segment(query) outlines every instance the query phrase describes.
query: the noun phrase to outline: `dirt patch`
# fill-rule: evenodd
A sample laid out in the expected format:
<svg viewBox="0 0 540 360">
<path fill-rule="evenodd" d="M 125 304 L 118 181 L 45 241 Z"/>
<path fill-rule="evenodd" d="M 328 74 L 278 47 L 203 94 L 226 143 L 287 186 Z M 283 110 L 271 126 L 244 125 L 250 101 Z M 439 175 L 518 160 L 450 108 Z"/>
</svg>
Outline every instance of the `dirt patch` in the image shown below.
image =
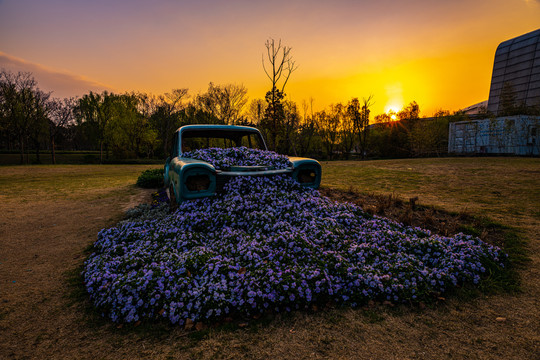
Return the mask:
<svg viewBox="0 0 540 360">
<path fill-rule="evenodd" d="M 144 203 L 149 203 L 151 200 L 151 194 L 157 191 L 154 189 L 137 189 L 137 191 L 133 194 L 128 196 L 127 198 L 127 202 L 122 206 L 122 210 L 125 212 L 130 209 L 137 206 L 138 205 Z"/>
</svg>

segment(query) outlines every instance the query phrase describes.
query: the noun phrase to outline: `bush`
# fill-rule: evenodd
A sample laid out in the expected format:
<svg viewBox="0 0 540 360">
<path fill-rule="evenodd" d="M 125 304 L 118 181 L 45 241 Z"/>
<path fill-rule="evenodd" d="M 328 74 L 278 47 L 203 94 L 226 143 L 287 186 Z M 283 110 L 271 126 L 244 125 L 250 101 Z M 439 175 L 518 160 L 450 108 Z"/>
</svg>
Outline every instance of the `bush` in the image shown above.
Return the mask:
<svg viewBox="0 0 540 360">
<path fill-rule="evenodd" d="M 163 175 L 163 169 L 151 169 L 143 171 L 137 180 L 136 185 L 143 188 L 160 188 L 164 186 Z"/>
</svg>

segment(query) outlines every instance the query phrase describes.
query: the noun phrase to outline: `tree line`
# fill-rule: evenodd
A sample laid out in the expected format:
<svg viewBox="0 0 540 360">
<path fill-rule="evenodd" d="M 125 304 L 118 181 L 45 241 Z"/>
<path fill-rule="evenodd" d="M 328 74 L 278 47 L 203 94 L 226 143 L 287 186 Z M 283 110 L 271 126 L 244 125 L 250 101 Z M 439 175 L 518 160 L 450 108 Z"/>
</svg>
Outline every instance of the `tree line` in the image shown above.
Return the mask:
<svg viewBox="0 0 540 360">
<path fill-rule="evenodd" d="M 400 157 L 426 155 L 442 155 L 447 145 L 448 121 L 463 119 L 442 111 L 433 119 L 427 121 L 419 118 L 419 107 L 414 101 L 397 114 L 397 122 L 385 114 L 371 118 L 372 95 L 366 98 L 353 98 L 344 103 L 333 104 L 320 111 L 313 111 L 313 99 L 299 103 L 285 99 L 283 88 L 274 85 L 264 99 L 248 100 L 247 89 L 242 85 L 231 84 L 219 85 L 210 83 L 206 92 L 190 96 L 188 89 L 178 88 L 161 95 L 131 92 L 120 94 L 104 91 L 100 93 L 90 92 L 81 97 L 58 99 L 41 90 L 30 73 L 12 73 L 2 69 L 0 73 L 0 149 L 19 152 L 21 164 L 27 162 L 29 150 L 34 152 L 38 163 L 44 150 L 50 153 L 52 163 L 56 163 L 56 150 L 98 150 L 101 163 L 109 159 L 164 158 L 168 152 L 174 131 L 181 126 L 191 124 L 227 124 L 256 126 L 261 130 L 271 150 L 295 156 L 310 156 L 322 159 L 381 157 Z"/>
<path fill-rule="evenodd" d="M 19 152 L 21 163 L 28 162 L 28 151 L 34 151 L 37 163 L 41 162 L 41 153 L 45 150 L 50 153 L 52 164 L 56 163 L 56 150 L 98 150 L 100 163 L 109 159 L 164 158 L 168 153 L 174 131 L 181 126 L 191 124 L 223 124 L 256 126 L 261 130 L 270 149 L 288 155 L 316 157 L 320 159 L 394 157 L 440 155 L 446 152 L 448 133 L 448 122 L 465 119 L 461 113 L 451 115 L 443 110 L 428 121 L 420 118 L 420 106 L 414 101 L 396 114 L 380 114 L 371 121 L 372 95 L 362 98 L 352 98 L 346 102 L 333 104 L 320 111 L 313 111 L 314 100 L 303 101 L 299 104 L 286 98 L 286 86 L 293 72 L 298 68 L 291 54 L 291 48 L 271 38 L 265 43 L 266 51 L 262 57 L 262 67 L 270 82 L 270 89 L 263 99 L 248 100 L 247 90 L 243 85 L 210 83 L 204 93 L 190 94 L 188 88 L 176 88 L 162 95 L 134 92 L 119 94 L 106 91 L 89 93 L 79 97 L 59 99 L 40 89 L 31 73 L 13 73 L 6 70 L 0 70 L 0 149 Z"/>
</svg>

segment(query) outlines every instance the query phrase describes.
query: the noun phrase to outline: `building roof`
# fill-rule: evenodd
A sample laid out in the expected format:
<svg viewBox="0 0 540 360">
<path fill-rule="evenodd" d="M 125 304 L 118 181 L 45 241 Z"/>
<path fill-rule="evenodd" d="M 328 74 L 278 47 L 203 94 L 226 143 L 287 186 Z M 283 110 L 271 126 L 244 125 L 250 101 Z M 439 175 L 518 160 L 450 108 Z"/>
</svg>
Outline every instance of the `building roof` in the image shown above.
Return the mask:
<svg viewBox="0 0 540 360">
<path fill-rule="evenodd" d="M 470 115 L 478 114 L 482 108 L 487 108 L 488 102 L 487 100 L 480 102 L 461 109 L 462 112 L 466 114 L 472 114 Z"/>
</svg>

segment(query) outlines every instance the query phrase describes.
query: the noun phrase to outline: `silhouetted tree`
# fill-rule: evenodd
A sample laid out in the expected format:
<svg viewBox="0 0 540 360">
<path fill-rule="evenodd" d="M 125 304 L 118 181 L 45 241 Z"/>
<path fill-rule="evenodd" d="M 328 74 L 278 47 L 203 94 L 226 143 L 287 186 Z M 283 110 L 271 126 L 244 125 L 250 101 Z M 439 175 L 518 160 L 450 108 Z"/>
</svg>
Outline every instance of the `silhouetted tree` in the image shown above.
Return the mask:
<svg viewBox="0 0 540 360">
<path fill-rule="evenodd" d="M 410 119 L 418 119 L 419 117 L 420 110 L 419 106 L 415 101 L 410 102 L 407 106 L 397 113 L 397 117 L 399 120 Z"/>
<path fill-rule="evenodd" d="M 283 108 L 281 102 L 285 95 L 284 90 L 290 76 L 297 68 L 296 64 L 292 57 L 291 52 L 292 48 L 282 45 L 281 40 L 277 42 L 273 39 L 268 39 L 265 44 L 266 50 L 266 59 L 269 65 L 265 65 L 265 56 L 263 55 L 262 60 L 263 70 L 271 82 L 271 90 L 267 92 L 265 98 L 268 104 L 265 114 L 263 125 L 269 129 L 271 150 L 277 150 L 278 138 L 284 117 Z"/>
<path fill-rule="evenodd" d="M 19 72 L 15 74 L 6 70 L 0 70 L 0 112 L 2 128 L 9 132 L 8 137 L 12 136 L 18 140 L 20 152 L 20 164 L 24 163 L 24 157 L 25 149 L 29 139 L 32 139 L 35 143 L 39 141 L 44 130 L 44 126 L 46 119 L 46 102 L 50 94 L 43 92 L 37 88 L 37 84 L 31 73 L 25 72 Z M 39 142 L 37 149 L 38 161 L 39 159 Z"/>
<path fill-rule="evenodd" d="M 285 117 L 285 113 L 282 101 L 283 99 L 284 95 L 280 90 L 275 89 L 266 93 L 265 99 L 267 103 L 265 114 L 261 126 L 265 131 L 267 135 L 267 140 L 269 141 L 270 149 L 276 151 L 278 150 L 278 145 L 279 135 L 283 133 L 283 128 Z"/>
<path fill-rule="evenodd" d="M 375 116 L 374 118 L 374 122 L 377 123 L 383 123 L 392 122 L 397 120 L 397 114 L 392 110 L 390 110 L 386 113 L 380 114 Z"/>
<path fill-rule="evenodd" d="M 349 107 L 350 103 L 344 106 L 340 103 L 340 113 L 339 115 L 341 119 L 340 130 L 340 143 L 343 154 L 345 157 L 345 159 L 349 159 L 350 154 L 355 144 L 356 140 L 356 135 L 355 128 L 356 123 L 355 114 L 349 111 Z"/>
<path fill-rule="evenodd" d="M 247 114 L 249 120 L 254 124 L 258 125 L 262 122 L 266 110 L 267 104 L 264 99 L 255 99 L 250 102 L 250 103 L 248 107 Z"/>
<path fill-rule="evenodd" d="M 343 104 L 337 104 L 335 105 L 330 105 L 329 111 L 324 110 L 316 113 L 315 116 L 315 122 L 317 126 L 318 134 L 320 135 L 322 143 L 325 148 L 328 157 L 333 158 L 337 146 L 339 141 L 339 133 L 341 125 L 341 121 L 343 116 Z"/>
<path fill-rule="evenodd" d="M 298 136 L 300 152 L 301 156 L 306 156 L 310 151 L 312 147 L 312 141 L 316 133 L 316 126 L 313 113 L 313 105 L 314 99 L 310 98 L 308 103 L 305 99 L 302 103 L 303 113 L 303 118 L 299 126 L 298 132 Z"/>
<path fill-rule="evenodd" d="M 180 125 L 180 111 L 185 108 L 186 104 L 184 102 L 188 96 L 188 88 L 180 88 L 178 89 L 174 89 L 169 93 L 159 96 L 155 112 L 151 115 L 151 122 L 153 127 L 157 132 L 158 137 L 161 142 L 164 156 L 168 153 L 169 145 L 175 131 Z"/>
<path fill-rule="evenodd" d="M 300 120 L 300 115 L 297 108 L 296 103 L 292 101 L 284 101 L 284 143 L 282 147 L 284 153 L 293 155 L 297 156 L 297 148 L 296 150 L 297 136 L 296 136 Z"/>
<path fill-rule="evenodd" d="M 195 102 L 199 108 L 213 115 L 221 124 L 235 124 L 242 119 L 241 114 L 248 100 L 247 95 L 247 89 L 242 85 L 229 84 L 223 85 L 215 85 L 211 82 L 206 93 L 198 95 Z"/>
<path fill-rule="evenodd" d="M 362 159 L 364 159 L 366 155 L 367 151 L 367 139 L 369 131 L 369 127 L 370 107 L 372 106 L 372 102 L 373 96 L 371 95 L 367 98 L 363 98 L 361 105 L 358 98 L 354 98 L 348 103 L 347 108 L 347 115 L 353 120 L 354 126 L 354 132 L 357 137 L 358 141 L 358 149 L 361 155 Z"/>
<path fill-rule="evenodd" d="M 40 152 L 42 143 L 47 141 L 48 111 L 49 113 L 48 100 L 51 93 L 46 93 L 38 89 L 33 92 L 32 98 L 26 107 L 31 111 L 31 113 L 27 120 L 30 124 L 28 132 L 28 137 L 33 144 L 36 157 L 35 163 L 41 164 Z"/>
<path fill-rule="evenodd" d="M 56 140 L 61 130 L 74 123 L 75 119 L 74 110 L 78 101 L 73 97 L 69 98 L 65 98 L 62 100 L 54 98 L 48 103 L 49 109 L 48 123 L 49 127 L 49 140 L 51 151 L 51 159 L 53 164 L 56 164 Z"/>
<path fill-rule="evenodd" d="M 114 94 L 105 91 L 101 94 L 95 93 L 91 91 L 89 94 L 86 94 L 81 98 L 78 101 L 76 112 L 79 123 L 85 122 L 95 128 L 98 140 L 100 155 L 100 163 L 103 163 L 103 151 L 105 140 L 105 133 L 107 124 L 112 116 L 112 105 Z"/>
</svg>

